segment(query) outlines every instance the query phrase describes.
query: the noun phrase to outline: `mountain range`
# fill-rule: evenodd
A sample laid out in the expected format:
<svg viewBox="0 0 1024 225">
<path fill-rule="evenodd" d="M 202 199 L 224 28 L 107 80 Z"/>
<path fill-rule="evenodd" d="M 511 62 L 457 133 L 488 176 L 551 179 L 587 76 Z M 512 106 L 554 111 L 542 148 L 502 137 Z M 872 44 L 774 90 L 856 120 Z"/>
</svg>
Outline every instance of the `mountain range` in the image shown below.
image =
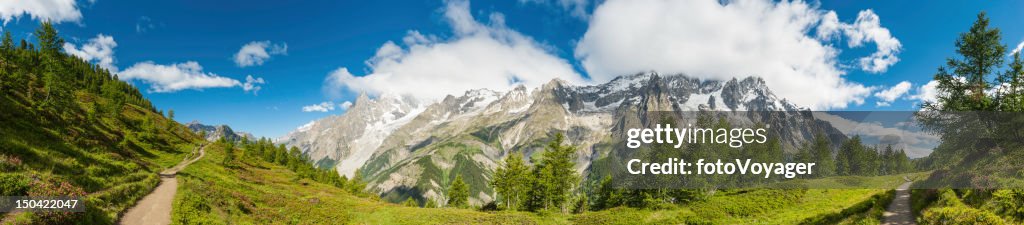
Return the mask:
<svg viewBox="0 0 1024 225">
<path fill-rule="evenodd" d="M 459 96 L 450 95 L 438 101 L 429 102 L 406 96 L 383 94 L 373 100 L 365 94 L 360 95 L 351 108 L 343 114 L 330 116 L 302 126 L 277 140 L 280 144 L 298 147 L 320 167 L 333 167 L 342 175 L 353 177 L 357 172 L 369 182 L 369 188 L 381 194 L 382 198 L 394 202 L 403 201 L 409 197 L 419 200 L 431 199 L 442 202 L 446 188 L 456 175 L 461 175 L 470 186 L 472 203 L 478 205 L 494 200 L 495 196 L 488 184 L 493 171 L 505 156 L 512 153 L 520 153 L 529 158 L 544 150 L 543 145 L 556 131 L 565 134 L 568 144 L 577 146 L 576 169 L 586 179 L 594 169 L 593 163 L 610 155 L 612 141 L 624 134 L 624 128 L 649 125 L 648 113 L 662 111 L 682 111 L 780 112 L 771 114 L 746 113 L 750 123 L 759 123 L 773 125 L 785 150 L 790 151 L 820 131 L 833 140 L 846 140 L 845 136 L 826 122 L 814 118 L 809 111 L 773 94 L 762 79 L 755 77 L 722 81 L 697 79 L 682 75 L 665 75 L 649 72 L 618 77 L 606 83 L 581 85 L 555 79 L 533 90 L 521 85 L 507 91 L 470 90 Z"/>
<path fill-rule="evenodd" d="M 227 140 L 236 142 L 240 141 L 244 138 L 248 140 L 255 140 L 255 138 L 252 134 L 245 132 L 237 132 L 233 130 L 229 126 L 225 125 L 215 125 L 217 126 L 203 124 L 198 121 L 193 121 L 184 125 L 194 132 L 198 134 L 205 134 L 204 139 L 210 141 L 216 141 L 222 137 Z"/>
</svg>

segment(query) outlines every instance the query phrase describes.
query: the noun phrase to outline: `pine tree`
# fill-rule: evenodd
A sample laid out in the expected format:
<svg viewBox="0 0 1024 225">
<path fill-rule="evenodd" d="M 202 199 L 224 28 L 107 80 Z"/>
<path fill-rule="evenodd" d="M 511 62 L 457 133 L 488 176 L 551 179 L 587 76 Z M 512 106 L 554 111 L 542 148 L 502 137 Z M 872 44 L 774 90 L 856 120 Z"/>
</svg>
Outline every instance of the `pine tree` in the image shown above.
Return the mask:
<svg viewBox="0 0 1024 225">
<path fill-rule="evenodd" d="M 532 172 L 535 179 L 531 191 L 528 205 L 532 210 L 543 209 L 547 210 L 553 207 L 558 208 L 563 212 L 567 212 L 566 204 L 569 200 L 570 194 L 580 180 L 575 171 L 575 159 L 574 159 L 576 148 L 574 147 L 560 144 L 564 141 L 564 135 L 557 133 L 553 139 L 546 147 L 539 164 L 534 167 Z"/>
<path fill-rule="evenodd" d="M 447 206 L 452 207 L 463 208 L 468 206 L 469 188 L 467 184 L 463 180 L 461 175 L 456 175 L 454 180 L 448 189 L 447 197 L 448 199 Z"/>
<path fill-rule="evenodd" d="M 222 163 L 222 165 L 229 166 L 231 165 L 235 158 L 234 147 L 234 142 L 226 140 L 222 136 L 221 139 L 217 141 L 219 142 L 223 145 L 224 155 L 225 153 Z"/>
<path fill-rule="evenodd" d="M 64 40 L 58 36 L 58 32 L 56 30 L 53 26 L 51 22 L 43 21 L 40 26 L 35 33 L 35 35 L 38 39 L 39 47 L 40 52 L 44 53 L 44 55 L 52 56 L 56 56 L 60 52 L 60 48 L 63 46 Z"/>
<path fill-rule="evenodd" d="M 1024 139 L 1024 129 L 1020 129 L 1024 124 L 1024 116 L 1021 116 L 1020 112 L 1024 112 L 1024 60 L 1021 59 L 1020 52 L 1015 52 L 1012 56 L 1012 60 L 1007 66 L 1007 71 L 1000 74 L 998 79 L 1001 84 L 1002 89 L 997 92 L 1001 95 L 998 102 L 999 110 L 1007 113 L 999 113 L 994 116 L 998 118 L 989 119 L 996 121 L 997 127 L 995 131 L 1000 139 L 1009 140 L 1019 140 Z"/>
<path fill-rule="evenodd" d="M 1001 74 L 1002 78 L 1000 79 L 1005 83 L 1009 84 L 1006 90 L 1004 90 L 1004 95 L 1002 101 L 999 103 L 1001 111 L 1018 112 L 1024 111 L 1024 60 L 1021 59 L 1020 52 L 1015 52 L 1012 57 L 1012 61 L 1008 65 L 1008 69 L 1005 73 Z"/>
<path fill-rule="evenodd" d="M 529 190 L 532 179 L 529 168 L 525 163 L 521 154 L 511 154 L 505 159 L 503 165 L 495 170 L 494 178 L 491 183 L 499 197 L 504 203 L 506 208 L 514 210 L 518 209 L 524 200 L 526 195 Z"/>
<path fill-rule="evenodd" d="M 903 149 L 900 149 L 895 152 L 897 159 L 896 163 L 899 173 L 910 172 L 914 169 L 908 157 Z"/>
<path fill-rule="evenodd" d="M 894 174 L 898 173 L 898 169 L 896 168 L 897 158 L 895 154 L 895 150 L 893 148 L 892 144 L 888 144 L 880 154 L 880 162 L 879 171 L 878 171 L 880 175 L 885 175 Z"/>
<path fill-rule="evenodd" d="M 872 176 L 877 175 L 880 167 L 880 158 L 878 153 L 878 149 L 874 147 L 865 146 L 861 143 L 861 149 L 858 160 L 859 165 L 857 168 L 859 169 L 858 174 L 864 176 Z"/>
<path fill-rule="evenodd" d="M 577 195 L 577 199 L 572 212 L 575 214 L 579 214 L 588 211 L 589 201 L 586 195 Z"/>
<path fill-rule="evenodd" d="M 45 89 L 45 97 L 41 106 L 44 106 L 52 110 L 66 108 L 71 98 L 67 92 L 70 88 L 66 86 L 67 82 L 60 79 L 56 73 L 52 71 L 45 71 L 43 78 L 43 82 Z"/>
<path fill-rule="evenodd" d="M 289 166 L 288 165 L 291 161 L 288 156 L 287 149 L 285 145 L 283 144 L 279 144 L 277 149 L 276 152 L 277 155 L 274 157 L 279 165 Z"/>
<path fill-rule="evenodd" d="M 616 189 L 612 183 L 612 178 L 609 176 L 605 176 L 599 183 L 596 195 L 597 197 L 595 200 L 595 209 L 598 210 L 610 208 L 622 205 L 623 204 L 622 195 L 622 190 Z"/>
<path fill-rule="evenodd" d="M 437 203 L 434 199 L 430 198 L 429 197 L 423 207 L 424 208 L 436 208 L 438 207 Z"/>
<path fill-rule="evenodd" d="M 10 31 L 5 30 L 3 34 L 2 43 L 1 45 L 0 43 L 0 50 L 2 50 L 4 54 L 11 54 L 11 53 L 14 49 L 14 45 L 12 37 Z"/>
<path fill-rule="evenodd" d="M 977 19 L 968 32 L 962 33 L 955 43 L 956 51 L 962 58 L 948 58 L 945 68 L 940 66 L 934 80 L 939 82 L 937 89 L 942 93 L 938 97 L 938 102 L 923 104 L 925 109 L 940 111 L 946 110 L 955 111 L 991 110 L 992 100 L 984 93 L 990 86 L 986 77 L 992 74 L 1002 63 L 1005 55 L 1006 47 L 1000 43 L 1000 30 L 996 28 L 990 28 L 988 16 L 983 12 L 977 15 Z"/>
<path fill-rule="evenodd" d="M 861 138 L 859 135 L 855 135 L 843 143 L 840 148 L 836 158 L 837 170 L 839 175 L 859 175 L 870 176 L 878 174 L 878 169 L 880 166 L 880 160 L 877 149 L 872 147 L 864 146 Z"/>
<path fill-rule="evenodd" d="M 120 113 L 125 103 L 124 99 L 123 94 L 118 88 L 115 82 L 118 81 L 108 81 L 103 83 L 101 89 L 103 97 L 108 99 L 109 101 L 104 110 L 105 111 L 111 114 L 111 116 L 115 118 L 119 118 Z M 205 138 L 205 132 L 203 132 L 201 136 Z"/>
<path fill-rule="evenodd" d="M 816 158 L 814 156 L 810 143 L 806 142 L 804 142 L 798 149 L 798 151 L 794 157 L 794 161 L 797 162 L 816 162 Z"/>
<path fill-rule="evenodd" d="M 842 143 L 839 149 L 835 158 L 837 175 L 854 175 L 855 169 L 853 169 L 855 159 L 856 151 L 858 151 L 857 146 L 854 145 L 854 138 L 859 140 L 859 136 L 855 136 Z"/>
<path fill-rule="evenodd" d="M 348 189 L 350 193 L 357 194 L 362 194 L 366 188 L 367 183 L 362 180 L 361 170 L 357 169 L 354 173 L 353 177 L 349 180 L 348 185 Z"/>
<path fill-rule="evenodd" d="M 815 138 L 812 147 L 813 156 L 818 167 L 816 172 L 818 177 L 831 176 L 836 174 L 837 166 L 836 160 L 833 159 L 831 146 L 825 134 L 820 132 L 815 135 Z"/>
</svg>

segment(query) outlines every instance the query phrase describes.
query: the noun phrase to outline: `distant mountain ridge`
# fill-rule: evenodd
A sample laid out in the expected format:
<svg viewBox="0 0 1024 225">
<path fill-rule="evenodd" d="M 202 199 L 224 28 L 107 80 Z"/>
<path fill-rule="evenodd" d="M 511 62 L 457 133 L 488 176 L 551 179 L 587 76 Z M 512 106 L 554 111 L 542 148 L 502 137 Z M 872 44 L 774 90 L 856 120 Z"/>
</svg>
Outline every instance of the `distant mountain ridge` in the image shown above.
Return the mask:
<svg viewBox="0 0 1024 225">
<path fill-rule="evenodd" d="M 246 138 L 251 141 L 256 139 L 252 134 L 245 132 L 237 132 L 233 130 L 229 126 L 225 125 L 215 125 L 217 126 L 203 124 L 198 121 L 193 121 L 184 125 L 194 132 L 198 134 L 205 131 L 204 139 L 210 141 L 216 141 L 222 137 L 227 140 L 236 142 L 244 139 L 242 138 Z"/>
<path fill-rule="evenodd" d="M 774 95 L 760 78 L 752 77 L 725 81 L 701 80 L 681 75 L 662 75 L 652 72 L 618 77 L 604 84 L 590 85 L 573 85 L 557 79 L 531 90 L 522 85 L 504 92 L 481 89 L 467 91 L 461 96 L 450 95 L 434 103 L 423 103 L 412 98 L 386 94 L 372 100 L 363 93 L 345 114 L 332 116 L 307 124 L 279 139 L 279 143 L 298 147 L 321 166 L 333 166 L 344 175 L 351 176 L 358 170 L 370 183 L 370 188 L 382 194 L 385 199 L 395 202 L 409 198 L 443 200 L 447 185 L 458 173 L 471 185 L 471 202 L 478 205 L 495 199 L 487 184 L 493 171 L 504 156 L 517 152 L 530 156 L 543 150 L 542 144 L 555 132 L 565 133 L 569 144 L 577 146 L 577 171 L 586 176 L 592 169 L 593 162 L 605 157 L 610 150 L 606 144 L 622 133 L 623 127 L 635 127 L 647 122 L 647 113 L 659 111 L 778 111 L 797 116 L 808 111 Z M 769 123 L 784 130 L 780 136 L 783 145 L 789 150 L 818 132 L 824 132 L 834 139 L 846 139 L 839 131 L 807 114 L 807 119 L 789 120 L 751 116 L 750 121 Z"/>
</svg>

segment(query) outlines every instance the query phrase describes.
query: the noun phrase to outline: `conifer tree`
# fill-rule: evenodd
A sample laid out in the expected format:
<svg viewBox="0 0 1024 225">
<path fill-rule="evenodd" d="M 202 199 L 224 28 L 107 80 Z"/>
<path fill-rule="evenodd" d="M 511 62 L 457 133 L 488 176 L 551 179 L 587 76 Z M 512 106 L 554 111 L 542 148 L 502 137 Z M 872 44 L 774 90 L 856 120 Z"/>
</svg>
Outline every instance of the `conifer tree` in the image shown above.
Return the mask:
<svg viewBox="0 0 1024 225">
<path fill-rule="evenodd" d="M 468 207 L 469 187 L 463 180 L 461 175 L 456 175 L 454 180 L 448 189 L 447 197 L 448 199 L 447 205 L 450 207 L 463 208 Z"/>
<path fill-rule="evenodd" d="M 437 203 L 434 199 L 430 198 L 429 197 L 426 201 L 426 202 L 423 207 L 424 208 L 436 208 L 438 207 Z"/>
<path fill-rule="evenodd" d="M 11 54 L 11 53 L 14 49 L 14 45 L 12 37 L 10 31 L 5 30 L 3 34 L 2 42 L 0 42 L 0 50 L 2 50 L 4 54 Z"/>
<path fill-rule="evenodd" d="M 43 21 L 40 26 L 35 33 L 35 35 L 38 39 L 39 46 L 39 50 L 45 55 L 52 56 L 56 56 L 60 52 L 60 48 L 63 46 L 64 40 L 60 38 L 57 32 L 50 21 Z"/>
<path fill-rule="evenodd" d="M 855 157 L 858 146 L 854 146 L 854 139 L 859 139 L 859 136 L 855 136 L 850 139 L 842 143 L 838 150 L 835 158 L 837 175 L 853 175 L 855 169 L 852 168 L 855 166 L 852 162 L 855 161 Z"/>
<path fill-rule="evenodd" d="M 926 109 L 963 111 L 974 110 L 991 110 L 992 101 L 985 95 L 985 91 L 989 89 L 990 85 L 986 77 L 991 75 L 1002 63 L 1006 48 L 1000 42 L 1000 29 L 989 27 L 989 20 L 986 14 L 983 12 L 978 14 L 977 19 L 968 32 L 962 33 L 955 43 L 960 58 L 947 58 L 947 66 L 941 67 L 935 76 L 935 80 L 940 82 L 937 87 L 944 95 L 939 96 L 938 102 L 924 105 Z"/>
<path fill-rule="evenodd" d="M 223 145 L 224 157 L 222 163 L 222 165 L 228 166 L 231 165 L 235 158 L 234 143 L 235 142 L 229 141 L 227 140 L 222 137 L 217 141 L 219 142 Z"/>
<path fill-rule="evenodd" d="M 594 201 L 594 206 L 596 210 L 611 208 L 617 206 L 622 205 L 621 190 L 615 188 L 612 183 L 612 178 L 609 176 L 605 176 L 600 182 L 596 191 L 596 198 Z"/>
<path fill-rule="evenodd" d="M 812 145 L 813 156 L 818 167 L 816 173 L 818 177 L 831 176 L 836 174 L 837 164 L 832 155 L 832 149 L 828 139 L 824 133 L 818 132 L 815 136 L 814 141 Z"/>
<path fill-rule="evenodd" d="M 518 209 L 524 200 L 526 195 L 529 190 L 532 181 L 529 170 L 529 166 L 526 165 L 521 154 L 516 153 L 508 155 L 501 167 L 495 170 L 494 178 L 491 183 L 506 208 L 514 210 Z"/>
<path fill-rule="evenodd" d="M 360 169 L 357 169 L 354 173 L 351 179 L 349 179 L 348 186 L 349 192 L 355 194 L 363 193 L 366 188 L 367 183 L 362 180 L 361 171 Z"/>
<path fill-rule="evenodd" d="M 532 210 L 558 208 L 563 212 L 567 212 L 567 203 L 573 190 L 580 180 L 575 171 L 575 157 L 576 148 L 572 146 L 562 145 L 565 136 L 558 132 L 553 139 L 547 145 L 539 163 L 534 167 L 532 172 L 535 179 L 531 191 L 528 205 Z"/>
</svg>

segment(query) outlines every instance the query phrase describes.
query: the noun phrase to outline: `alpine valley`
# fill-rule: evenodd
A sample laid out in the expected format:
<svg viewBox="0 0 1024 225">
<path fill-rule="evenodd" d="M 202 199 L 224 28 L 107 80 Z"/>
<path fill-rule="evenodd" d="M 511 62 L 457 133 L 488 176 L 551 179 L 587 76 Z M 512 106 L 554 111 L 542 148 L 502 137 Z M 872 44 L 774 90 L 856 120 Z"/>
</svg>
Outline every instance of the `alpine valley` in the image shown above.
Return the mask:
<svg viewBox="0 0 1024 225">
<path fill-rule="evenodd" d="M 411 198 L 421 202 L 430 199 L 443 203 L 446 188 L 458 174 L 470 185 L 470 204 L 479 205 L 495 200 L 495 194 L 488 184 L 495 169 L 507 154 L 522 153 L 527 159 L 539 157 L 552 133 L 562 132 L 569 144 L 577 146 L 576 169 L 587 183 L 593 183 L 608 172 L 600 169 L 609 158 L 618 157 L 611 153 L 617 137 L 622 137 L 626 128 L 651 124 L 650 112 L 666 111 L 777 112 L 773 114 L 745 114 L 751 124 L 760 123 L 774 127 L 784 149 L 794 154 L 795 146 L 813 139 L 815 133 L 825 133 L 832 143 L 841 143 L 848 138 L 828 123 L 814 117 L 807 109 L 775 96 L 762 79 L 755 77 L 722 81 L 694 79 L 684 75 L 666 75 L 650 72 L 618 77 L 604 84 L 586 85 L 572 84 L 556 79 L 532 90 L 522 85 L 504 92 L 482 89 L 470 90 L 459 96 L 450 95 L 438 101 L 425 101 L 409 96 L 382 94 L 374 99 L 362 93 L 347 112 L 311 122 L 276 140 L 280 144 L 297 147 L 319 167 L 334 167 L 340 174 L 350 177 L 358 174 L 369 182 L 368 189 L 378 193 L 387 201 L 398 202 Z"/>
</svg>

